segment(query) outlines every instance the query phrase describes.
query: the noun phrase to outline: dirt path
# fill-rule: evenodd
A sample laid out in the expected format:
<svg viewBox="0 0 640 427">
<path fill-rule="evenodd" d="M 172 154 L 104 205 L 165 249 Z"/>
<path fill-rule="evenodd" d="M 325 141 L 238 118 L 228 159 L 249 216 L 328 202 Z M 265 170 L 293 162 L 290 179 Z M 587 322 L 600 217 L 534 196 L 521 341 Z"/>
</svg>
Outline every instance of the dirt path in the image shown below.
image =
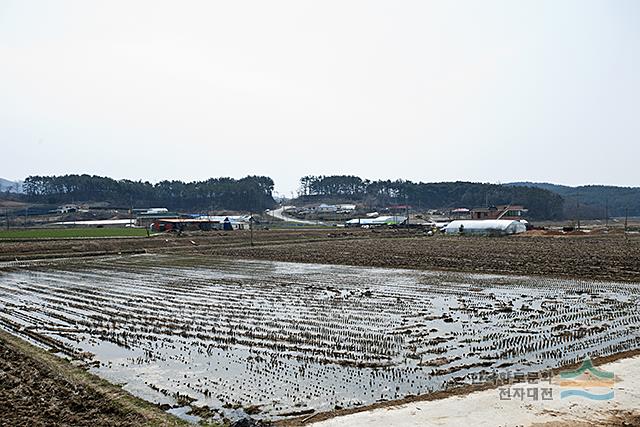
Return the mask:
<svg viewBox="0 0 640 427">
<path fill-rule="evenodd" d="M 561 398 L 562 387 L 555 379 L 550 386 L 547 382 L 536 384 L 515 384 L 507 387 L 510 396 L 524 390 L 523 399 L 503 397 L 499 389 L 483 390 L 466 395 L 449 397 L 440 400 L 413 402 L 399 406 L 380 408 L 333 418 L 307 425 L 318 427 L 341 427 L 354 426 L 379 427 L 400 426 L 404 427 L 417 426 L 423 427 L 448 426 L 548 426 L 636 426 L 640 424 L 640 355 L 600 365 L 599 369 L 615 373 L 614 397 L 610 400 L 599 401 L 578 397 Z M 539 395 L 544 387 L 552 390 L 550 400 L 542 400 Z M 527 390 L 539 390 L 528 396 Z"/>
<path fill-rule="evenodd" d="M 171 426 L 186 425 L 181 421 L 167 414 L 148 402 L 138 399 L 119 388 L 85 371 L 58 357 L 0 330 L 0 426 L 55 426 L 59 425 L 88 426 Z"/>
</svg>

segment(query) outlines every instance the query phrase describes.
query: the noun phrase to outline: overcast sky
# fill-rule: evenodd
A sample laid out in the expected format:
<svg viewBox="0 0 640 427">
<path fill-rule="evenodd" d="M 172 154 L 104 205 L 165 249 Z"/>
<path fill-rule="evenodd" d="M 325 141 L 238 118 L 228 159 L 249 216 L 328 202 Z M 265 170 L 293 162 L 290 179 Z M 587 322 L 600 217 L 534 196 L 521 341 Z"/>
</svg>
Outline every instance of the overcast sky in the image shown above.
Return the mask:
<svg viewBox="0 0 640 427">
<path fill-rule="evenodd" d="M 574 185 L 592 183 L 640 186 L 640 1 L 510 1 L 253 1 L 233 2 L 54 1 L 0 0 L 0 177 L 19 180 L 31 174 L 85 173 L 154 181 L 165 179 L 191 180 L 222 176 L 269 175 L 276 181 L 276 190 L 287 195 L 297 188 L 299 176 L 310 174 L 352 174 L 373 179 L 409 179 L 417 181 L 469 180 L 486 182 L 545 181 Z"/>
</svg>

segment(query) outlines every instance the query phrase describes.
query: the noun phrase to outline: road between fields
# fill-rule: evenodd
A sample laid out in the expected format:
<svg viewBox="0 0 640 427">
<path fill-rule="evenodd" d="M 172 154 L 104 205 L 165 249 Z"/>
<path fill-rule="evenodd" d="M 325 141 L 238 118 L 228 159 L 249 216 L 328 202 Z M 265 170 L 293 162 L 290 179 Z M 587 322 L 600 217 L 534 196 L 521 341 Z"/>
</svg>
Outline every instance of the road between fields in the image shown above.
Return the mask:
<svg viewBox="0 0 640 427">
<path fill-rule="evenodd" d="M 299 219 L 289 216 L 284 213 L 284 207 L 280 207 L 280 208 L 273 210 L 268 211 L 267 214 L 276 218 L 287 222 L 291 222 L 300 224 L 315 225 L 325 225 L 319 221 L 312 221 Z"/>
</svg>

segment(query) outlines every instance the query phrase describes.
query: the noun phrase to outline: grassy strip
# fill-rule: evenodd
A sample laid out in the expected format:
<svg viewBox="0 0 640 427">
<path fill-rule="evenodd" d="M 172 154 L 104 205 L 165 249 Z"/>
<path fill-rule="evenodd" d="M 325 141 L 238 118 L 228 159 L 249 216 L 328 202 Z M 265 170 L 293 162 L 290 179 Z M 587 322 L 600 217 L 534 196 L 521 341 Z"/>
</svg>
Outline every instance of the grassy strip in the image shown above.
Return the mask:
<svg viewBox="0 0 640 427">
<path fill-rule="evenodd" d="M 143 425 L 150 426 L 185 426 L 190 424 L 163 411 L 154 405 L 136 397 L 116 386 L 80 368 L 74 366 L 69 362 L 8 333 L 0 330 L 0 340 L 12 347 L 26 358 L 33 360 L 37 365 L 41 365 L 52 371 L 57 376 L 73 384 L 92 389 L 101 395 L 111 403 L 121 408 L 123 414 L 134 413 L 142 417 L 145 421 Z M 48 396 L 42 396 L 44 400 Z"/>
<path fill-rule="evenodd" d="M 47 239 L 56 238 L 109 237 L 146 237 L 148 232 L 144 229 L 138 228 L 53 228 L 49 229 L 26 229 L 4 230 L 0 231 L 0 239 Z"/>
</svg>

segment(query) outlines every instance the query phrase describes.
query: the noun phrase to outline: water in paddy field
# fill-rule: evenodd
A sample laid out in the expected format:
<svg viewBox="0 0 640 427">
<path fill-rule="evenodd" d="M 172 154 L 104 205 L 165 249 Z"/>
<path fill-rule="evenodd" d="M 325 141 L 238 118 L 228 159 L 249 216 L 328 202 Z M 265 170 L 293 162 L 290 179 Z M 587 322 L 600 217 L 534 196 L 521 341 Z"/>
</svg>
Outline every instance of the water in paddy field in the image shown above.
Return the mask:
<svg viewBox="0 0 640 427">
<path fill-rule="evenodd" d="M 608 283 L 575 280 L 368 268 L 344 266 L 145 255 L 128 257 L 75 261 L 17 271 L 0 272 L 0 327 L 41 340 L 44 344 L 64 349 L 68 353 L 92 352 L 95 373 L 150 401 L 182 407 L 192 401 L 197 407 L 206 405 L 233 419 L 248 411 L 254 416 L 274 419 L 311 410 L 322 411 L 417 395 L 469 383 L 477 374 L 518 370 L 533 371 L 579 361 L 585 356 L 606 355 L 640 347 L 640 287 L 636 284 Z"/>
</svg>

